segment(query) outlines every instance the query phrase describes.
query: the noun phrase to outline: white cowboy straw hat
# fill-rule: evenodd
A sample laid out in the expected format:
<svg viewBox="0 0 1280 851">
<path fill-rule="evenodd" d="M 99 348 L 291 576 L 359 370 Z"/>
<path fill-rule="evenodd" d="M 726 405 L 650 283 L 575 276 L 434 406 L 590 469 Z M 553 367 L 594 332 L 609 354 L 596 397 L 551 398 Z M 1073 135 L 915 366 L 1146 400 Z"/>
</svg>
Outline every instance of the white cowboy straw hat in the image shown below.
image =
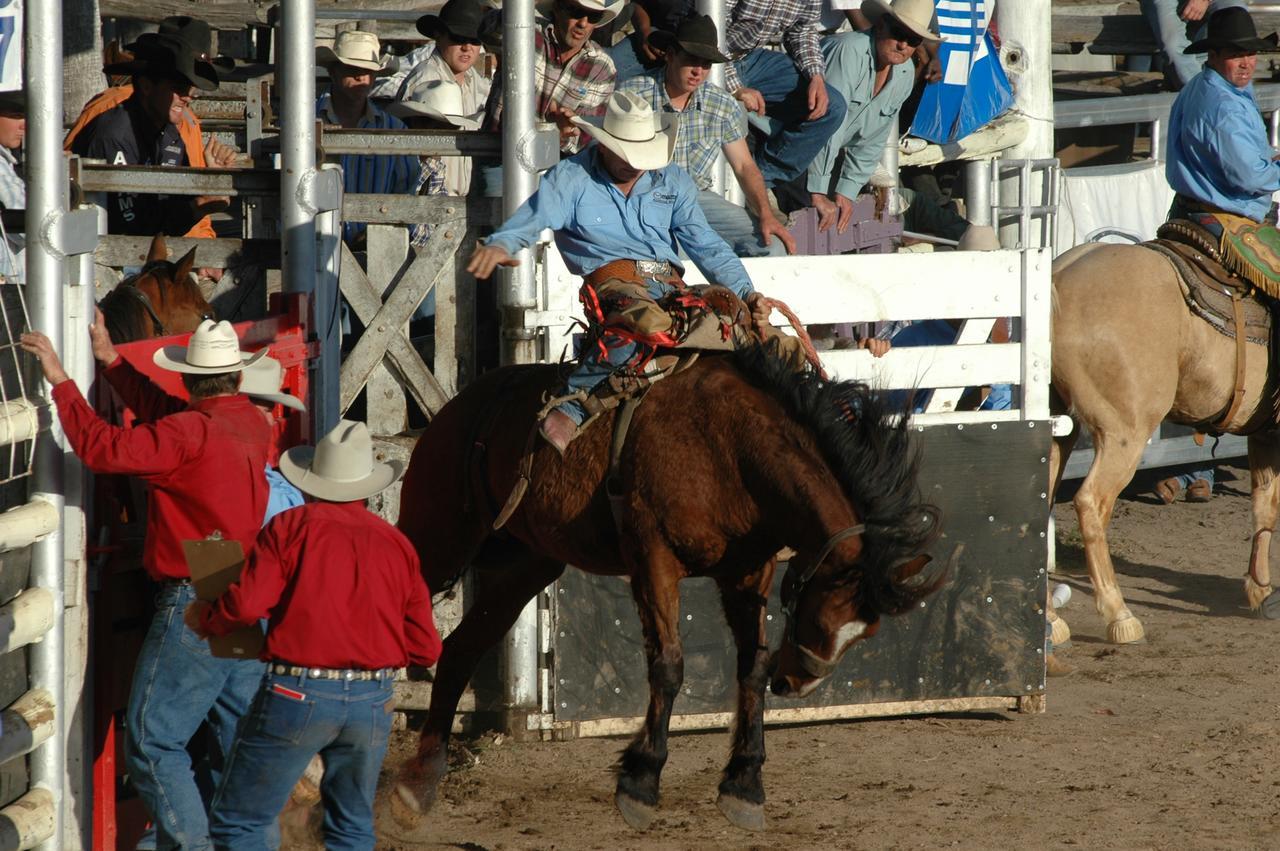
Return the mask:
<svg viewBox="0 0 1280 851">
<path fill-rule="evenodd" d="M 283 366 L 274 357 L 266 356 L 244 370 L 240 389 L 241 393 L 256 399 L 284 406 L 299 411 L 306 411 L 306 405 L 295 396 L 282 391 L 284 372 Z"/>
<path fill-rule="evenodd" d="M 459 129 L 466 130 L 476 130 L 481 122 L 479 115 L 471 116 L 463 114 L 463 100 L 462 89 L 456 82 L 449 80 L 435 80 L 416 90 L 411 99 L 390 104 L 386 109 L 389 114 L 403 119 L 428 118 L 443 121 Z"/>
<path fill-rule="evenodd" d="M 571 120 L 590 134 L 597 143 L 618 155 L 635 169 L 655 169 L 664 167 L 671 161 L 678 130 L 678 115 L 667 113 L 655 114 L 649 103 L 633 93 L 615 91 L 610 97 L 605 115 L 601 118 L 581 118 L 575 115 Z"/>
<path fill-rule="evenodd" d="M 942 40 L 940 34 L 931 27 L 935 13 L 934 0 L 893 0 L 889 3 L 884 0 L 864 0 L 860 9 L 869 19 L 876 21 L 886 14 L 903 27 L 928 42 L 938 42 Z"/>
<path fill-rule="evenodd" d="M 603 12 L 601 19 L 592 25 L 598 27 L 605 26 L 616 18 L 626 4 L 626 0 L 616 0 L 616 2 L 607 2 L 607 0 L 572 0 L 573 4 L 587 10 Z M 566 0 L 536 0 L 535 7 L 538 12 L 549 18 L 553 16 L 556 5 Z"/>
<path fill-rule="evenodd" d="M 319 499 L 334 502 L 351 502 L 366 499 L 384 490 L 396 481 L 404 471 L 404 463 L 396 459 L 388 463 L 374 462 L 372 442 L 366 424 L 342 419 L 337 426 L 322 438 L 316 447 L 295 447 L 285 452 L 280 459 L 280 470 L 287 480 L 304 492 Z"/>
<path fill-rule="evenodd" d="M 338 34 L 332 46 L 320 46 L 316 48 L 315 61 L 317 66 L 328 67 L 335 64 L 340 64 L 371 71 L 377 76 L 388 75 L 395 72 L 381 56 L 379 40 L 375 33 L 358 30 L 346 30 Z"/>
<path fill-rule="evenodd" d="M 242 371 L 266 356 L 266 348 L 255 353 L 241 352 L 238 337 L 232 325 L 226 321 L 217 322 L 206 318 L 191 336 L 187 346 L 167 346 L 153 353 L 153 361 L 157 366 L 170 371 L 192 374 L 215 374 Z"/>
</svg>

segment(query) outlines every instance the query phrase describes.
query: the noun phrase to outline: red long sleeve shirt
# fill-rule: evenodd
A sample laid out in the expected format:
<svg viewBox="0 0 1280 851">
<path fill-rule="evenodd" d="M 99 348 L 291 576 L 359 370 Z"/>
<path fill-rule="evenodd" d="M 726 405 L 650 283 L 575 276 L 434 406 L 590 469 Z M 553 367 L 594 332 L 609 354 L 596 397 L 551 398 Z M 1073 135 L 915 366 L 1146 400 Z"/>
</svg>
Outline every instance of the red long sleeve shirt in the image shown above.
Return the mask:
<svg viewBox="0 0 1280 851">
<path fill-rule="evenodd" d="M 440 655 L 441 641 L 433 620 L 430 595 L 421 573 L 416 551 L 400 531 L 367 510 L 362 502 L 340 503 L 317 502 L 278 514 L 262 531 L 239 581 L 231 586 L 205 615 L 205 630 L 219 636 L 270 616 L 262 659 L 283 661 L 306 667 L 371 670 L 403 667 L 409 663 L 431 667 Z"/>
<path fill-rule="evenodd" d="M 190 404 L 185 410 L 165 415 L 175 400 L 144 378 L 134 381 L 133 368 L 120 359 L 107 370 L 108 378 L 121 378 L 128 389 L 114 383 L 138 416 L 155 421 L 125 429 L 105 423 L 91 408 L 73 381 L 59 382 L 52 393 L 66 437 L 76 455 L 94 472 L 136 475 L 149 485 L 149 511 L 142 566 L 157 580 L 190 578 L 181 542 L 205 539 L 215 531 L 240 542 L 246 553 L 251 552 L 265 514 L 268 492 L 265 472 L 273 435 L 263 416 L 244 395 L 220 396 Z"/>
</svg>

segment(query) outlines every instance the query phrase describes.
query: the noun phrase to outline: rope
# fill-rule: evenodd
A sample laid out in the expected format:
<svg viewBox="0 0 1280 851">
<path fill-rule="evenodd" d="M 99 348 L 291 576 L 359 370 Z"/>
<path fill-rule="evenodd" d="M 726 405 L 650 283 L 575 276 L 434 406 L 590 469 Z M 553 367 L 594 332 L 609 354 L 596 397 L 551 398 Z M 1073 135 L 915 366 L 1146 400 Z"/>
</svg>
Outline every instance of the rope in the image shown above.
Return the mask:
<svg viewBox="0 0 1280 851">
<path fill-rule="evenodd" d="M 825 380 L 830 380 L 822 365 L 820 359 L 809 335 L 804 325 L 793 311 L 785 303 L 780 300 L 764 296 L 761 300 L 772 309 L 776 309 L 784 315 L 800 340 L 805 353 L 806 357 L 819 375 Z"/>
</svg>

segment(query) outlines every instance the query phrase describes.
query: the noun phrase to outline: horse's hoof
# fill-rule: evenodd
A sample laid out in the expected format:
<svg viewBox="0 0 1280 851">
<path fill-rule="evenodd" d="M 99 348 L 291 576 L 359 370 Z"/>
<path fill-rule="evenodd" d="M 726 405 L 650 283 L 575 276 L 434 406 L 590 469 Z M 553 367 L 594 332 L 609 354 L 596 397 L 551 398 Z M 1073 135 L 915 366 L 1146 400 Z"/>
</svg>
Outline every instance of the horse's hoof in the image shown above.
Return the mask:
<svg viewBox="0 0 1280 851">
<path fill-rule="evenodd" d="M 376 822 L 379 836 L 385 836 L 398 841 L 413 843 L 425 843 L 431 841 L 433 837 L 426 814 L 429 804 L 425 808 L 415 794 L 405 783 L 397 782 L 388 794 L 379 793 L 375 809 L 381 815 Z"/>
<path fill-rule="evenodd" d="M 765 827 L 764 804 L 753 803 L 734 796 L 720 794 L 717 799 L 717 806 L 729 822 L 741 829 L 751 831 L 763 831 Z"/>
<path fill-rule="evenodd" d="M 1063 618 L 1057 617 L 1051 621 L 1051 641 L 1055 648 L 1065 647 L 1070 643 L 1071 633 L 1069 626 Z"/>
<path fill-rule="evenodd" d="M 615 803 L 624 820 L 632 828 L 638 830 L 647 830 L 651 825 L 656 815 L 656 808 L 621 792 L 615 794 Z"/>
<path fill-rule="evenodd" d="M 1114 644 L 1129 644 L 1142 642 L 1145 638 L 1144 628 L 1139 620 L 1132 615 L 1128 615 L 1107 625 L 1107 642 Z"/>
<path fill-rule="evenodd" d="M 1250 610 L 1257 611 L 1261 606 L 1264 600 L 1271 594 L 1274 589 L 1273 584 L 1259 585 L 1250 575 L 1246 575 L 1244 585 L 1246 597 Z"/>
</svg>

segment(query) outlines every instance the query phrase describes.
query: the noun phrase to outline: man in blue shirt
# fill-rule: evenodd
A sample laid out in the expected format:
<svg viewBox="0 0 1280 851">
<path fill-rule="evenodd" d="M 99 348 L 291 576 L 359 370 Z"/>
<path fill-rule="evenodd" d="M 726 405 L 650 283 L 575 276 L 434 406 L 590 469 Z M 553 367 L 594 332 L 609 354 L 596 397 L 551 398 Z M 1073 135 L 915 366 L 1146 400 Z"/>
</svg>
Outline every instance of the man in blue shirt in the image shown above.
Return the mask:
<svg viewBox="0 0 1280 851">
<path fill-rule="evenodd" d="M 1257 222 L 1276 222 L 1272 194 L 1280 190 L 1280 163 L 1276 159 L 1251 86 L 1259 51 L 1275 52 L 1278 40 L 1276 33 L 1260 38 L 1248 10 L 1232 7 L 1213 12 L 1208 24 L 1207 37 L 1188 46 L 1186 54 L 1208 53 L 1205 67 L 1180 92 L 1170 113 L 1166 178 L 1176 193 L 1168 219 L 1190 219 L 1221 238 L 1222 228 L 1212 215 L 1223 211 Z M 1212 494 L 1214 471 L 1211 467 L 1168 478 L 1157 483 L 1154 491 L 1165 504 L 1173 502 L 1185 486 L 1188 501 L 1207 502 Z"/>
<path fill-rule="evenodd" d="M 1208 212 L 1227 212 L 1262 223 L 1272 210 L 1272 194 L 1280 189 L 1280 163 L 1276 162 L 1253 90 L 1252 81 L 1259 51 L 1277 51 L 1277 34 L 1259 38 L 1248 10 L 1231 7 L 1214 13 L 1209 22 L 1207 37 L 1189 46 L 1187 53 L 1208 53 L 1204 69 L 1189 82 L 1176 99 L 1170 114 L 1166 177 L 1177 194 L 1169 218 L 1195 218 Z"/>
<path fill-rule="evenodd" d="M 514 253 L 533 244 L 543 229 L 554 229 L 556 243 L 570 271 L 585 278 L 584 295 L 590 290 L 602 300 L 621 297 L 628 303 L 620 315 L 608 315 L 645 336 L 661 335 L 672 326 L 671 318 L 654 302 L 682 285 L 681 247 L 711 283 L 727 288 L 746 301 L 758 330 L 765 334 L 770 310 L 755 291 L 743 265 L 722 238 L 711 230 L 698 204 L 698 191 L 686 171 L 671 163 L 680 116 L 668 114 L 655 115 L 649 103 L 632 93 L 615 92 L 610 98 L 604 119 L 572 119 L 598 142 L 545 173 L 538 190 L 473 255 L 466 270 L 478 279 L 488 277 L 497 266 L 515 266 Z M 587 351 L 567 382 L 569 391 L 590 391 L 636 352 L 635 342 L 610 341 L 607 363 L 601 363 L 598 350 Z M 587 416 L 580 402 L 567 400 L 541 423 L 542 435 L 562 453 Z M 782 338 L 790 356 L 799 348 L 794 338 Z"/>
</svg>

